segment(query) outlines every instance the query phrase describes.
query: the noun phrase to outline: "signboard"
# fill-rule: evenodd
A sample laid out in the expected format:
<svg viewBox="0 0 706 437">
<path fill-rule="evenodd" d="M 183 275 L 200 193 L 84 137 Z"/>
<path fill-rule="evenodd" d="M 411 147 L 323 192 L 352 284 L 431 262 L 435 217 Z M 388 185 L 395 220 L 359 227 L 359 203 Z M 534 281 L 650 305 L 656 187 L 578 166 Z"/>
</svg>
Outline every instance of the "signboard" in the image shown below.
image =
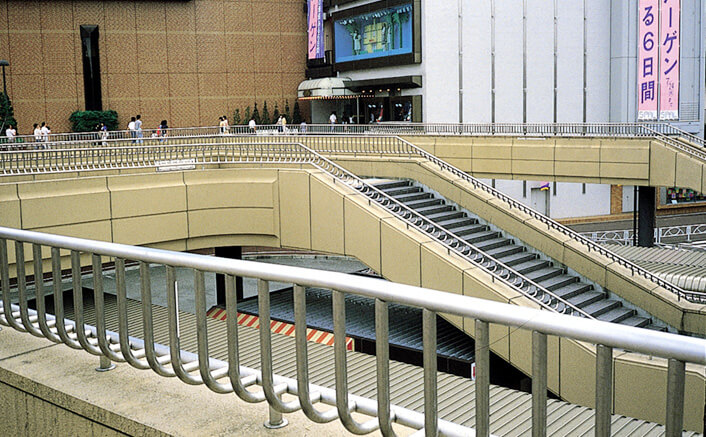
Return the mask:
<svg viewBox="0 0 706 437">
<path fill-rule="evenodd" d="M 179 159 L 163 161 L 156 161 L 155 163 L 157 172 L 176 171 L 188 170 L 192 170 L 196 168 L 196 160 L 192 158 L 186 159 Z"/>
<path fill-rule="evenodd" d="M 412 3 L 397 6 L 336 20 L 334 24 L 335 50 L 335 59 L 337 63 L 412 53 L 413 47 L 412 16 Z"/>
<path fill-rule="evenodd" d="M 324 45 L 323 22 L 323 0 L 307 0 L 308 10 L 307 18 L 308 38 L 308 59 L 319 59 L 324 57 Z"/>
<path fill-rule="evenodd" d="M 660 18 L 661 16 L 660 49 L 660 111 L 659 118 L 662 120 L 678 120 L 679 92 L 680 35 L 680 0 L 662 0 Z"/>
<path fill-rule="evenodd" d="M 639 33 L 638 42 L 639 46 L 638 55 L 638 120 L 657 120 L 658 71 L 658 53 L 659 29 L 658 22 L 659 0 L 639 0 Z"/>
</svg>

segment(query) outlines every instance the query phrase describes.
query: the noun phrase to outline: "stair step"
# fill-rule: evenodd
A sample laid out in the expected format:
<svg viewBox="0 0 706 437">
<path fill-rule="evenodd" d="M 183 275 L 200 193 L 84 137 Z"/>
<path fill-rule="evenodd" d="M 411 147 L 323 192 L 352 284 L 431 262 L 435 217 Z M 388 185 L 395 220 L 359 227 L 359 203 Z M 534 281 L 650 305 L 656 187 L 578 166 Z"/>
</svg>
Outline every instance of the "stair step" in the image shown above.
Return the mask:
<svg viewBox="0 0 706 437">
<path fill-rule="evenodd" d="M 482 230 L 484 231 L 476 232 L 471 234 L 467 234 L 464 239 L 466 241 L 471 244 L 475 245 L 477 243 L 491 239 L 500 237 L 500 233 L 495 231 L 489 230 Z"/>
<path fill-rule="evenodd" d="M 420 193 L 424 191 L 420 187 L 412 186 L 402 187 L 386 190 L 383 191 L 390 196 L 395 197 L 407 194 L 416 193 Z"/>
<path fill-rule="evenodd" d="M 656 331 L 666 332 L 667 330 L 665 326 L 664 326 L 653 324 L 652 323 L 648 325 L 644 328 Z"/>
<path fill-rule="evenodd" d="M 554 292 L 555 294 L 563 299 L 567 300 L 582 293 L 589 292 L 593 289 L 592 285 L 577 281 L 560 287 L 555 289 L 548 288 Z"/>
<path fill-rule="evenodd" d="M 416 193 L 406 194 L 398 196 L 392 196 L 397 200 L 402 203 L 406 203 L 418 200 L 429 199 L 434 197 L 431 193 L 421 192 Z"/>
<path fill-rule="evenodd" d="M 594 291 L 590 291 L 583 293 L 581 293 L 565 300 L 577 307 L 582 308 L 595 302 L 605 299 L 605 294 L 601 292 Z"/>
<path fill-rule="evenodd" d="M 545 280 L 561 275 L 563 272 L 563 268 L 553 267 L 545 267 L 543 268 L 526 273 L 524 276 L 534 281 L 535 282 L 540 283 Z"/>
<path fill-rule="evenodd" d="M 449 211 L 453 211 L 456 209 L 452 205 L 441 204 L 437 205 L 426 206 L 419 208 L 414 208 L 418 213 L 427 216 L 443 212 Z"/>
<path fill-rule="evenodd" d="M 462 236 L 471 234 L 482 231 L 487 230 L 488 227 L 485 225 L 477 223 L 477 220 L 472 218 L 468 218 L 474 222 L 468 225 L 455 228 L 453 231 L 457 236 Z"/>
<path fill-rule="evenodd" d="M 509 266 L 513 266 L 537 258 L 537 255 L 533 253 L 525 251 L 522 246 L 514 245 L 509 245 L 500 248 L 489 250 L 487 254 L 494 256 L 503 263 Z"/>
<path fill-rule="evenodd" d="M 638 315 L 634 315 L 619 322 L 624 325 L 636 327 L 646 327 L 651 324 L 649 319 Z"/>
<path fill-rule="evenodd" d="M 388 181 L 372 184 L 374 186 L 378 189 L 383 191 L 400 187 L 411 186 L 411 181 L 394 180 L 392 181 Z"/>
<path fill-rule="evenodd" d="M 524 275 L 524 274 L 549 266 L 550 262 L 546 260 L 535 258 L 533 258 L 527 261 L 513 265 L 513 269 L 520 273 Z"/>
<path fill-rule="evenodd" d="M 615 323 L 619 323 L 624 320 L 634 315 L 637 312 L 633 309 L 626 308 L 621 306 L 621 307 L 616 308 L 599 315 L 597 319 L 601 320 Z"/>
<path fill-rule="evenodd" d="M 549 279 L 544 281 L 540 284 L 547 289 L 551 291 L 555 291 L 562 288 L 573 284 L 578 282 L 580 278 L 571 275 L 564 274 Z"/>
<path fill-rule="evenodd" d="M 448 220 L 456 218 L 466 217 L 465 213 L 461 211 L 445 211 L 437 213 L 428 215 L 426 217 L 431 220 L 438 223 L 442 221 Z"/>
<path fill-rule="evenodd" d="M 621 306 L 621 302 L 611 299 L 606 299 L 589 304 L 581 309 L 590 314 L 594 317 L 598 317 L 598 316 L 611 310 L 617 308 Z"/>
<path fill-rule="evenodd" d="M 446 229 L 450 230 L 461 227 L 470 225 L 475 223 L 475 220 L 467 217 L 461 217 L 457 218 L 440 221 L 435 221 L 438 225 Z"/>
<path fill-rule="evenodd" d="M 406 206 L 412 209 L 416 209 L 430 206 L 443 205 L 444 203 L 443 199 L 433 198 L 424 198 L 426 199 L 421 199 L 409 202 L 405 202 Z"/>
<path fill-rule="evenodd" d="M 475 247 L 484 251 L 495 248 L 509 244 L 513 241 L 509 238 L 499 237 L 501 238 L 496 238 L 479 242 L 474 244 Z"/>
</svg>

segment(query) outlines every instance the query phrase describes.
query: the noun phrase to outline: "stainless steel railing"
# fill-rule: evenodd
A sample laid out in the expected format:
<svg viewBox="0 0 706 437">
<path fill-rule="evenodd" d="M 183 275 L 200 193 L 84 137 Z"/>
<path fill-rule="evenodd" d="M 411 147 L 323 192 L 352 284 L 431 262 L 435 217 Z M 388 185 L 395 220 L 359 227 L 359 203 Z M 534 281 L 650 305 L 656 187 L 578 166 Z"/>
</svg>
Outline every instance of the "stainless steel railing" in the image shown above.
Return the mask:
<svg viewBox="0 0 706 437">
<path fill-rule="evenodd" d="M 466 135 L 493 136 L 556 136 L 619 137 L 652 136 L 656 133 L 675 138 L 678 142 L 680 137 L 693 144 L 681 143 L 690 146 L 706 147 L 706 141 L 683 131 L 668 123 L 658 122 L 623 123 L 468 123 L 417 123 L 388 122 L 362 125 L 346 124 L 320 124 L 298 125 L 289 124 L 285 127 L 274 125 L 262 125 L 253 130 L 246 125 L 232 125 L 225 133 L 217 126 L 176 128 L 169 128 L 166 133 L 153 129 L 143 129 L 143 138 L 136 138 L 127 130 L 111 131 L 104 135 L 99 132 L 65 133 L 52 134 L 47 142 L 37 142 L 32 134 L 17 136 L 14 142 L 0 144 L 0 150 L 4 147 L 11 149 L 48 147 L 52 148 L 63 147 L 62 143 L 80 142 L 96 146 L 107 145 L 113 142 L 145 144 L 175 137 L 223 135 L 280 135 L 284 134 L 313 135 Z"/>
<path fill-rule="evenodd" d="M 674 244 L 684 242 L 691 242 L 695 236 L 701 236 L 706 234 L 706 224 L 693 224 L 691 225 L 684 225 L 656 228 L 654 232 L 654 239 L 656 243 L 663 243 L 666 238 L 677 239 L 668 244 Z M 634 233 L 632 229 L 627 230 L 616 230 L 583 232 L 579 234 L 597 243 L 614 243 L 624 245 L 632 245 Z"/>
<path fill-rule="evenodd" d="M 533 434 L 546 436 L 547 368 L 547 334 L 596 344 L 596 434 L 610 434 L 611 415 L 613 348 L 623 349 L 668 359 L 665 424 L 667 435 L 680 435 L 683 426 L 685 373 L 685 362 L 706 365 L 706 340 L 574 317 L 362 277 L 332 272 L 219 258 L 81 239 L 0 227 L 0 284 L 2 291 L 0 321 L 3 325 L 120 362 L 126 362 L 139 369 L 151 369 L 161 376 L 175 376 L 187 384 L 203 384 L 217 393 L 234 393 L 247 402 L 268 402 L 272 411 L 271 417 L 301 409 L 313 421 L 319 423 L 339 419 L 349 431 L 360 434 L 379 429 L 386 435 L 392 435 L 391 422 L 422 430 L 425 435 L 469 435 L 474 431 L 438 418 L 436 383 L 436 314 L 441 313 L 476 319 L 476 434 L 489 434 L 489 322 L 532 331 L 533 403 Z M 239 365 L 238 326 L 235 317 L 227 317 L 228 362 L 221 362 L 208 357 L 209 334 L 206 326 L 204 272 L 220 273 L 226 276 L 226 311 L 236 315 L 235 276 L 257 278 L 260 313 L 260 371 Z M 389 302 L 423 308 L 424 414 L 391 405 L 389 387 L 389 355 L 387 309 Z M 377 401 L 353 395 L 347 389 L 344 298 L 347 293 L 375 299 L 377 351 L 376 363 Z M 304 287 L 331 288 L 333 295 L 335 371 L 335 390 L 308 384 Z M 272 373 L 268 280 L 295 284 L 295 300 L 297 381 L 281 377 Z M 198 355 L 181 352 L 174 270 L 177 266 L 193 269 Z M 166 267 L 169 348 L 155 344 L 148 264 Z M 140 263 L 142 320 L 145 336 L 142 340 L 131 338 L 127 322 L 125 259 Z M 105 330 L 101 267 L 104 260 L 114 260 L 116 268 L 119 329 L 117 333 Z M 81 254 L 92 257 L 97 326 L 89 326 L 83 321 Z M 32 245 L 34 278 L 45 278 L 36 282 L 37 296 L 53 295 L 57 314 L 48 316 L 42 299 L 38 299 L 36 312 L 28 308 L 24 251 L 24 245 Z M 61 281 L 61 250 L 70 251 L 71 274 L 74 296 L 75 321 L 64 320 Z M 17 274 L 11 278 L 7 242 L 15 244 Z M 46 277 L 42 269 L 42 249 L 50 249 L 52 272 Z M 378 418 L 360 424 L 351 415 L 353 411 Z M 337 409 L 322 413 L 314 406 L 318 403 L 333 405 Z M 297 396 L 296 400 L 283 403 L 281 396 L 284 392 Z"/>
</svg>

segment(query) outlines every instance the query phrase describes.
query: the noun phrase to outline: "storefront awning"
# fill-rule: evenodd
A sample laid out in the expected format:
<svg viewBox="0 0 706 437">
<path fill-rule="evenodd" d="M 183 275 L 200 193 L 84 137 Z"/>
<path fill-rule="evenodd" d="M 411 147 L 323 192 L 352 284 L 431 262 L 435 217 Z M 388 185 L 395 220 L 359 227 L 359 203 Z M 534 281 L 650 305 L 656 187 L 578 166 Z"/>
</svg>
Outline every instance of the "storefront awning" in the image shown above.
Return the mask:
<svg viewBox="0 0 706 437">
<path fill-rule="evenodd" d="M 422 76 L 416 75 L 418 76 L 408 76 L 392 77 L 372 79 L 347 81 L 346 85 L 353 91 L 364 91 L 369 90 L 373 92 L 377 89 L 381 88 L 388 89 L 388 88 L 393 89 L 418 88 L 422 86 Z"/>
<path fill-rule="evenodd" d="M 356 97 L 359 94 L 350 90 L 347 85 L 351 80 L 346 80 L 336 77 L 329 77 L 325 78 L 305 80 L 298 85 L 298 99 L 344 99 Z"/>
</svg>

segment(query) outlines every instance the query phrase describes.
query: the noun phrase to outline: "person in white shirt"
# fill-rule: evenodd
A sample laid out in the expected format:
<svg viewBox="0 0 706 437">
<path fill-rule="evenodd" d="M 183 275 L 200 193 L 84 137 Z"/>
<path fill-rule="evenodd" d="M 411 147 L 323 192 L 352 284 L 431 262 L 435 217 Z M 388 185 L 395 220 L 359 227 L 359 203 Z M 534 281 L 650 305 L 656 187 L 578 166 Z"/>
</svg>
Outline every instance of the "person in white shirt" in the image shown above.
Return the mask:
<svg viewBox="0 0 706 437">
<path fill-rule="evenodd" d="M 136 119 L 135 117 L 131 117 L 131 119 L 127 127 L 129 131 L 131 139 L 132 137 L 134 143 L 137 135 L 135 124 Z"/>
<path fill-rule="evenodd" d="M 10 125 L 6 130 L 6 134 L 8 141 L 8 143 L 13 143 L 15 139 L 16 134 L 16 130 L 14 129 L 12 125 Z"/>
<path fill-rule="evenodd" d="M 33 126 L 34 128 L 33 134 L 36 142 L 41 142 L 42 140 L 42 135 L 41 130 L 38 124 L 36 123 L 35 122 Z"/>
<path fill-rule="evenodd" d="M 250 129 L 253 132 L 251 133 L 256 133 L 257 126 L 255 121 L 254 118 L 251 118 L 248 124 Z"/>
<path fill-rule="evenodd" d="M 135 128 L 137 140 L 136 142 L 138 143 L 142 143 L 143 142 L 142 138 L 143 138 L 142 124 L 141 115 L 138 114 L 135 118 Z"/>
<path fill-rule="evenodd" d="M 334 126 L 337 122 L 337 117 L 335 112 L 336 111 L 332 112 L 329 118 L 329 121 L 331 125 L 331 132 L 335 131 L 334 130 Z"/>
<path fill-rule="evenodd" d="M 49 136 L 51 132 L 50 127 L 44 122 L 43 121 L 41 129 L 42 141 L 46 143 L 49 141 Z"/>
</svg>

